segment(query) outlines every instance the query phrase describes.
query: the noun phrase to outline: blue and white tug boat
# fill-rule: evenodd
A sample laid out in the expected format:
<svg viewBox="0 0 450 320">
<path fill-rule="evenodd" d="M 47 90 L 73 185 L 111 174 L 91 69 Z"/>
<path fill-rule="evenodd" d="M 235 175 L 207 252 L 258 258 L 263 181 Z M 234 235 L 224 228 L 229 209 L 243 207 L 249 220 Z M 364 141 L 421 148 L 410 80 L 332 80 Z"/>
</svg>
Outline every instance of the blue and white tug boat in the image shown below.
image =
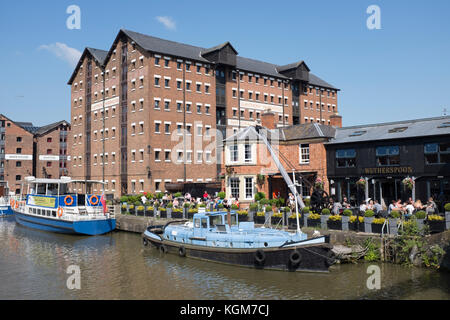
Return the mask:
<svg viewBox="0 0 450 320">
<path fill-rule="evenodd" d="M 170 222 L 163 226 L 149 226 L 142 236 L 144 245 L 155 247 L 162 253 L 172 253 L 177 254 L 181 257 L 187 257 L 253 268 L 292 271 L 329 272 L 329 267 L 334 263 L 328 236 L 321 236 L 308 239 L 307 235 L 299 230 L 294 233 L 262 227 L 256 229 L 253 222 L 239 222 L 237 212 L 207 212 L 195 214 L 192 222 L 185 220 L 181 220 Z"/>
<path fill-rule="evenodd" d="M 38 179 L 34 177 L 26 177 L 27 190 L 26 197 L 20 197 L 20 199 L 15 201 L 14 211 L 16 222 L 24 226 L 41 230 L 68 234 L 91 235 L 99 235 L 107 233 L 115 229 L 116 221 L 113 213 L 109 213 L 104 208 L 102 199 L 100 195 L 90 194 L 79 194 L 70 192 L 69 185 L 72 183 L 80 183 L 85 185 L 85 191 L 94 184 L 101 184 L 104 182 L 96 181 L 73 180 L 69 177 L 61 177 L 61 179 Z"/>
<path fill-rule="evenodd" d="M 14 199 L 14 197 L 10 196 L 9 191 L 9 189 L 7 181 L 0 181 L 0 217 L 4 217 L 12 215 L 13 213 L 11 206 L 12 206 Z"/>
</svg>

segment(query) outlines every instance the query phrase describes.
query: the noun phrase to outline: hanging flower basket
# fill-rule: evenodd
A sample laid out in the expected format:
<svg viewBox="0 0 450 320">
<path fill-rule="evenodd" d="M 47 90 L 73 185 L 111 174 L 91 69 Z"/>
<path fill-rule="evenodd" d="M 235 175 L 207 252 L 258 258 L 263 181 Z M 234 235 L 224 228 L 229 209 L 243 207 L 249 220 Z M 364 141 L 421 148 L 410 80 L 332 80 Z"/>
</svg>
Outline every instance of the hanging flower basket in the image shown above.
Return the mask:
<svg viewBox="0 0 450 320">
<path fill-rule="evenodd" d="M 412 178 L 408 177 L 404 179 L 403 178 L 402 182 L 405 188 L 410 189 L 408 190 L 412 190 L 414 185 L 414 180 Z"/>
<path fill-rule="evenodd" d="M 324 183 L 322 179 L 318 178 L 315 181 L 314 186 L 315 184 L 315 188 L 320 189 L 322 189 L 322 191 L 324 187 Z"/>
<path fill-rule="evenodd" d="M 356 185 L 360 188 L 364 188 L 366 185 L 366 180 L 362 178 L 360 178 L 356 183 Z"/>
<path fill-rule="evenodd" d="M 265 176 L 261 174 L 258 174 L 257 177 L 257 184 L 260 186 L 264 185 L 265 181 Z"/>
</svg>

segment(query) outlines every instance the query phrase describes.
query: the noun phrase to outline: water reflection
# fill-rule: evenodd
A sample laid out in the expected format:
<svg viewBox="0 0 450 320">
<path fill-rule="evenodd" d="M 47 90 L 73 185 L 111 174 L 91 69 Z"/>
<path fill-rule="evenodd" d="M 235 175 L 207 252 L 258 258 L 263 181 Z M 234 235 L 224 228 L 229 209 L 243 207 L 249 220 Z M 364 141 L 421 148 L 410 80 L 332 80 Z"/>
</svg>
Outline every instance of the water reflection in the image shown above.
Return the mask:
<svg viewBox="0 0 450 320">
<path fill-rule="evenodd" d="M 108 235 L 90 237 L 54 234 L 26 228 L 15 224 L 14 219 L 0 219 L 0 299 L 246 299 L 389 299 L 393 298 L 408 299 L 450 299 L 448 275 L 411 268 L 389 265 L 380 265 L 382 273 L 382 290 L 375 292 L 369 291 L 366 286 L 367 275 L 367 264 L 337 266 L 330 274 L 291 273 L 241 268 L 179 257 L 175 255 L 163 255 L 158 251 L 142 247 L 140 235 L 123 232 L 115 232 Z M 68 276 L 66 272 L 68 265 L 79 265 L 81 272 L 81 290 L 70 291 L 66 286 Z"/>
</svg>

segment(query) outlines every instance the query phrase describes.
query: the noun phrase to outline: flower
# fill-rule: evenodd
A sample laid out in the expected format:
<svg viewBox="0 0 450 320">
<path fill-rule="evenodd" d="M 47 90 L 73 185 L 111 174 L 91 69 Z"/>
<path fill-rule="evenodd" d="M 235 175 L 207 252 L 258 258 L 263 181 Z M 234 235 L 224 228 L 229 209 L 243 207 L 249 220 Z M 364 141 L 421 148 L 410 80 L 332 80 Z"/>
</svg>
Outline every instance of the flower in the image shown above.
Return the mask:
<svg viewBox="0 0 450 320">
<path fill-rule="evenodd" d="M 415 182 L 414 181 L 412 178 L 408 177 L 406 177 L 406 178 L 402 180 L 403 185 L 407 188 L 411 190 L 412 190 L 413 187 Z"/>
<path fill-rule="evenodd" d="M 329 218 L 330 221 L 340 221 L 342 220 L 342 216 L 338 215 L 331 215 Z"/>
<path fill-rule="evenodd" d="M 362 188 L 363 186 L 364 188 L 366 184 L 366 180 L 365 179 L 361 177 L 356 183 L 356 185 Z"/>
<path fill-rule="evenodd" d="M 315 183 L 315 187 L 318 188 L 323 189 L 324 185 L 324 183 L 321 178 L 317 177 L 319 178 L 316 178 Z"/>
<path fill-rule="evenodd" d="M 308 217 L 308 219 L 315 220 L 316 220 L 320 219 L 320 215 L 318 214 L 313 213 L 314 214 L 310 214 Z"/>
</svg>

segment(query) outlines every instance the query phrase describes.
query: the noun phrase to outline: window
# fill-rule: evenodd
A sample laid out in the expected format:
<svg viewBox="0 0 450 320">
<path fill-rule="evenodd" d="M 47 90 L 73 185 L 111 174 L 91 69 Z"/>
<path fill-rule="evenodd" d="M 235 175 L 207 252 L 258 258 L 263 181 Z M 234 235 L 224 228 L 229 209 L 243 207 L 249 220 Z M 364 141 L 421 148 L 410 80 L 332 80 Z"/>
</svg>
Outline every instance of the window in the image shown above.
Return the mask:
<svg viewBox="0 0 450 320">
<path fill-rule="evenodd" d="M 191 90 L 191 84 L 192 83 L 188 82 L 186 84 L 186 90 L 189 91 Z"/>
<path fill-rule="evenodd" d="M 17 137 L 16 141 L 18 142 L 22 142 L 22 137 Z M 50 137 L 49 139 L 51 139 Z M 3 140 L 4 140 L 4 139 L 3 138 Z M 50 142 L 51 142 L 51 141 L 50 140 Z"/>
<path fill-rule="evenodd" d="M 22 167 L 22 165 L 21 161 L 16 161 L 16 167 Z M 3 162 L 2 163 L 3 165 Z"/>
<path fill-rule="evenodd" d="M 399 147 L 397 146 L 384 146 L 376 148 L 377 166 L 382 166 L 399 165 L 400 163 Z"/>
<path fill-rule="evenodd" d="M 21 179 L 21 175 L 16 175 L 15 179 L 16 181 L 20 181 Z"/>
<path fill-rule="evenodd" d="M 206 114 L 210 114 L 210 106 L 209 105 L 205 105 L 205 112 Z"/>
<path fill-rule="evenodd" d="M 170 102 L 169 101 L 165 101 L 164 104 L 164 109 L 166 110 L 170 110 Z"/>
<path fill-rule="evenodd" d="M 155 161 L 160 161 L 160 151 L 159 150 L 155 150 L 154 152 L 155 156 Z"/>
<path fill-rule="evenodd" d="M 160 133 L 160 123 L 155 123 L 155 133 Z"/>
<path fill-rule="evenodd" d="M 177 103 L 177 111 L 182 111 L 182 103 L 178 102 Z"/>
<path fill-rule="evenodd" d="M 188 62 L 186 65 L 186 71 L 189 71 L 190 73 L 190 66 L 191 66 Z"/>
<path fill-rule="evenodd" d="M 239 190 L 239 186 L 240 182 L 239 178 L 231 178 L 230 180 L 230 184 L 231 194 L 233 198 L 239 199 L 239 194 L 240 194 Z"/>
<path fill-rule="evenodd" d="M 310 151 L 309 144 L 300 144 L 300 164 L 309 164 L 310 162 Z"/>
<path fill-rule="evenodd" d="M 155 188 L 158 192 L 160 188 L 160 182 L 155 182 Z"/>
<path fill-rule="evenodd" d="M 252 161 L 252 157 L 251 146 L 250 144 L 245 144 L 244 147 L 244 159 L 246 163 L 248 163 Z"/>
<path fill-rule="evenodd" d="M 154 107 L 156 109 L 160 109 L 160 101 L 159 100 L 155 100 Z"/>
<path fill-rule="evenodd" d="M 165 67 L 169 67 L 169 59 L 164 59 L 164 65 Z"/>
<path fill-rule="evenodd" d="M 209 93 L 209 85 L 205 85 L 205 93 Z"/>
<path fill-rule="evenodd" d="M 201 73 L 201 66 L 197 65 L 196 67 L 196 71 L 197 73 Z"/>
<path fill-rule="evenodd" d="M 170 157 L 170 151 L 165 151 L 165 161 L 168 162 L 171 160 Z"/>
<path fill-rule="evenodd" d="M 165 123 L 165 132 L 166 134 L 170 134 L 170 124 L 169 123 Z"/>
<path fill-rule="evenodd" d="M 342 168 L 355 167 L 356 165 L 356 153 L 355 149 L 342 149 L 340 150 L 336 150 L 336 164 L 338 168 Z"/>
<path fill-rule="evenodd" d="M 52 165 L 52 163 L 51 162 L 47 162 L 46 166 L 49 167 L 53 166 Z"/>
<path fill-rule="evenodd" d="M 201 111 L 201 105 L 197 104 L 197 113 L 199 113 L 200 115 Z"/>
<path fill-rule="evenodd" d="M 161 85 L 160 84 L 159 80 L 160 82 L 160 78 L 157 77 L 153 78 L 156 79 L 154 81 L 154 85 L 157 86 Z"/>
<path fill-rule="evenodd" d="M 450 143 L 433 143 L 429 144 L 425 144 L 424 149 L 425 157 L 425 161 L 426 165 L 435 164 L 449 164 L 450 162 Z"/>
<path fill-rule="evenodd" d="M 182 89 L 181 84 L 183 83 L 181 81 L 177 80 L 177 89 Z"/>
<path fill-rule="evenodd" d="M 237 162 L 238 160 L 238 145 L 236 144 L 229 146 L 230 154 L 230 161 L 233 162 Z"/>
<path fill-rule="evenodd" d="M 21 154 L 22 152 L 22 148 L 16 148 L 16 152 L 17 154 Z"/>
<path fill-rule="evenodd" d="M 253 178 L 251 177 L 246 177 L 245 180 L 245 198 L 248 199 L 253 199 Z"/>
<path fill-rule="evenodd" d="M 167 79 L 166 77 L 165 82 L 165 88 L 170 88 L 170 79 Z"/>
<path fill-rule="evenodd" d="M 155 64 L 156 66 L 160 66 L 160 57 L 155 57 Z"/>
</svg>

